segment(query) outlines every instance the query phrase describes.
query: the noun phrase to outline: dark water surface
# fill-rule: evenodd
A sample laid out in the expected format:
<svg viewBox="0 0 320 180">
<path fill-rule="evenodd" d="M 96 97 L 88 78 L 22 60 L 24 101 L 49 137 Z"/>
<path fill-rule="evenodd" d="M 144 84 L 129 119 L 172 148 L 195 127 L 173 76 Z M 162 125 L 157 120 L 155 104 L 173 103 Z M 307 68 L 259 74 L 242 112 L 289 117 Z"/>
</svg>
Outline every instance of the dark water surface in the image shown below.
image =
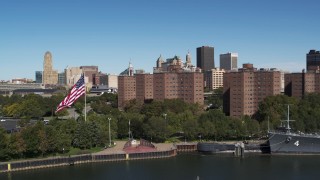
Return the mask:
<svg viewBox="0 0 320 180">
<path fill-rule="evenodd" d="M 224 154 L 211 155 L 189 154 L 184 154 L 171 158 L 147 160 L 140 160 L 116 162 L 93 163 L 80 165 L 59 167 L 7 173 L 0 173 L 0 180 L 51 180 L 70 180 L 74 179 L 79 180 L 90 180 L 88 179 L 109 180 L 142 180 L 146 179 L 159 180 L 193 180 L 198 179 L 202 180 L 215 179 L 234 179 L 239 180 L 256 179 L 260 180 L 265 179 L 271 179 L 275 180 L 280 179 L 302 179 L 306 180 L 315 179 L 320 179 L 320 156 L 313 156 L 309 155 L 301 156 L 280 156 L 260 155 L 248 154 L 243 158 L 239 158 Z"/>
</svg>

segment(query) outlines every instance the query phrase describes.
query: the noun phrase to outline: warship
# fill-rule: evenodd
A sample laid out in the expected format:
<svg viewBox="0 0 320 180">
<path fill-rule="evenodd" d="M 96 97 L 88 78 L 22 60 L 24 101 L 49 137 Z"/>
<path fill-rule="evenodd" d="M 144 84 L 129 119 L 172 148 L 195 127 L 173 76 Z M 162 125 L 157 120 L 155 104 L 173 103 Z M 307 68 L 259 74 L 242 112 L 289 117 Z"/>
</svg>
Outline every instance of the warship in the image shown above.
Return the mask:
<svg viewBox="0 0 320 180">
<path fill-rule="evenodd" d="M 268 134 L 268 144 L 270 148 L 270 153 L 273 154 L 320 154 L 320 135 L 316 134 L 317 133 L 311 134 L 307 134 L 300 132 L 292 132 L 290 126 L 290 121 L 294 121 L 295 120 L 290 120 L 289 115 L 289 110 L 290 108 L 288 104 L 287 120 L 283 120 L 286 122 L 286 126 L 278 129 L 279 130 L 273 131 L 269 131 Z"/>
</svg>

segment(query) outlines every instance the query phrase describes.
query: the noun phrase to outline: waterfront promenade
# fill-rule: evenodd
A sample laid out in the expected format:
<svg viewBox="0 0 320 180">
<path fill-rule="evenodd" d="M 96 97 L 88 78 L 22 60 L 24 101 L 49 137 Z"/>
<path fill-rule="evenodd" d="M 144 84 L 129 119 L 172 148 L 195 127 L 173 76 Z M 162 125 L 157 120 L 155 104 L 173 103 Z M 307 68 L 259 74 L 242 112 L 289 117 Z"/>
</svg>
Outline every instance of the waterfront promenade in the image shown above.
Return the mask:
<svg viewBox="0 0 320 180">
<path fill-rule="evenodd" d="M 115 141 L 115 146 L 111 147 L 112 148 L 107 148 L 99 152 L 95 153 L 92 154 L 94 155 L 101 155 L 118 154 L 123 154 L 127 153 L 123 150 L 124 144 L 125 146 L 126 141 Z M 175 147 L 173 143 L 151 143 L 156 147 L 156 151 L 166 151 L 174 149 Z"/>
<path fill-rule="evenodd" d="M 98 162 L 119 161 L 131 160 L 142 159 L 146 159 L 165 158 L 169 157 L 176 156 L 177 152 L 175 146 L 171 143 L 165 143 L 153 144 L 155 147 L 153 151 L 139 152 L 130 151 L 129 153 L 124 151 L 123 148 L 126 142 L 124 141 L 116 141 L 115 146 L 108 148 L 96 153 L 79 155 L 67 156 L 59 156 L 37 159 L 27 160 L 7 162 L 0 163 L 0 172 L 4 172 L 24 170 L 62 166 L 79 164 L 88 163 Z"/>
</svg>

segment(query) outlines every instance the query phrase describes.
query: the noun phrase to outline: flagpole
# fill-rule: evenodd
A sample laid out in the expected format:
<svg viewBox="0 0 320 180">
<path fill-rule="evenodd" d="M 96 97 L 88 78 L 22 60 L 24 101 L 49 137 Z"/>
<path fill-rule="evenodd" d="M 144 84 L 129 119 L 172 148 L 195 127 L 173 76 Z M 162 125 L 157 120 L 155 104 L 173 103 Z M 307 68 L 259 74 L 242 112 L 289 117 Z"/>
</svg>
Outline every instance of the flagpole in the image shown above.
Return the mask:
<svg viewBox="0 0 320 180">
<path fill-rule="evenodd" d="M 86 121 L 86 112 L 87 114 L 86 107 L 86 83 L 84 83 L 85 89 L 85 115 L 84 113 L 85 117 L 85 123 Z"/>
</svg>

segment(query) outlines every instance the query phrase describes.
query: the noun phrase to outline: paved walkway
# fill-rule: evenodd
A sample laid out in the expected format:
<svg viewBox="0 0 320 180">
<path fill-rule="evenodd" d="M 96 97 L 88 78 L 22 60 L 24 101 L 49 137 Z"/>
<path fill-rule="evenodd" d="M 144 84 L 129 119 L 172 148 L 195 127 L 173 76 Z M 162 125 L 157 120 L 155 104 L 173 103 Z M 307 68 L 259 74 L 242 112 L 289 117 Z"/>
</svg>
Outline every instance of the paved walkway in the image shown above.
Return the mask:
<svg viewBox="0 0 320 180">
<path fill-rule="evenodd" d="M 105 150 L 95 153 L 94 154 L 94 155 L 98 155 L 115 154 L 122 154 L 126 153 L 123 149 L 124 146 L 127 141 L 115 141 L 116 145 L 114 147 L 103 149 Z M 156 146 L 157 151 L 164 151 L 173 149 L 174 147 L 173 143 L 151 143 Z"/>
</svg>

